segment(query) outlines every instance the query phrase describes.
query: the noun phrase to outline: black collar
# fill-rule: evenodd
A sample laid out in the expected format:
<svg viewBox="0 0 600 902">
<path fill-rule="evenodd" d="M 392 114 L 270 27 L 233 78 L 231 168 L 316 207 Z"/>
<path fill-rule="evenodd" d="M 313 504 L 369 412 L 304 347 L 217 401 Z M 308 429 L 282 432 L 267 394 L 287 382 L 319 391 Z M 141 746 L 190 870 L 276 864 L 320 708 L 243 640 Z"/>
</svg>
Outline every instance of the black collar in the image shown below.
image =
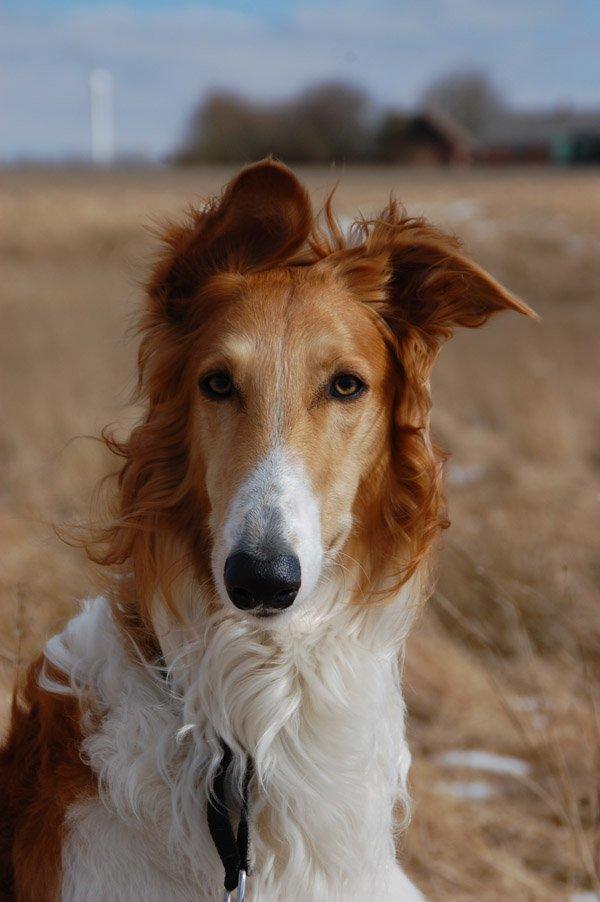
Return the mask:
<svg viewBox="0 0 600 902">
<path fill-rule="evenodd" d="M 237 887 L 237 902 L 243 902 L 245 882 L 249 869 L 249 785 L 253 771 L 252 758 L 248 755 L 246 759 L 246 766 L 242 788 L 242 796 L 237 835 L 234 832 L 226 800 L 226 777 L 233 758 L 230 747 L 221 739 L 222 758 L 214 780 L 213 790 L 208 799 L 207 806 L 207 820 L 210 833 L 224 868 L 225 899 L 229 898 L 229 894 Z"/>
<path fill-rule="evenodd" d="M 222 757 L 214 780 L 213 789 L 208 798 L 206 814 L 210 834 L 224 868 L 224 900 L 229 900 L 231 892 L 237 888 L 237 902 L 244 902 L 246 881 L 249 870 L 249 787 L 253 772 L 252 756 L 246 755 L 246 765 L 242 787 L 242 797 L 237 832 L 234 833 L 230 814 L 226 801 L 226 777 L 234 756 L 228 744 L 221 738 Z M 168 670 L 162 651 L 156 655 L 156 662 L 161 671 L 163 679 L 167 680 Z"/>
</svg>

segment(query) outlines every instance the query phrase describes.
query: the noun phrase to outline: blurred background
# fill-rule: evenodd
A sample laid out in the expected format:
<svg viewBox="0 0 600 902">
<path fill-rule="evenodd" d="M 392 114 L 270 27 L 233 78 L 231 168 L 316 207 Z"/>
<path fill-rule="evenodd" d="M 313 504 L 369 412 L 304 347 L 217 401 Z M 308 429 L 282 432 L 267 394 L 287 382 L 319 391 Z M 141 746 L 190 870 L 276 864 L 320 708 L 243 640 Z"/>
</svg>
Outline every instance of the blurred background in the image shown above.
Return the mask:
<svg viewBox="0 0 600 902">
<path fill-rule="evenodd" d="M 433 385 L 435 437 L 451 454 L 446 477 L 453 526 L 444 538 L 438 587 L 411 637 L 406 674 L 415 807 L 412 825 L 399 847 L 411 876 L 433 900 L 563 900 L 589 902 L 600 899 L 600 563 L 598 553 L 600 518 L 600 4 L 595 0 L 428 0 L 419 3 L 255 0 L 91 2 L 4 0 L 0 6 L 0 577 L 0 722 L 5 722 L 12 684 L 23 666 L 99 581 L 80 550 L 61 543 L 54 528 L 89 518 L 95 484 L 116 465 L 92 439 L 107 422 L 126 432 L 138 413 L 129 402 L 136 342 L 126 334 L 142 298 L 141 286 L 156 247 L 155 224 L 219 189 L 237 165 L 273 153 L 294 166 L 310 187 L 317 208 L 337 181 L 336 205 L 343 223 L 382 207 L 392 189 L 413 214 L 424 214 L 463 239 L 471 254 L 541 313 L 540 324 L 505 315 L 481 331 L 459 335 L 442 353 Z"/>
</svg>

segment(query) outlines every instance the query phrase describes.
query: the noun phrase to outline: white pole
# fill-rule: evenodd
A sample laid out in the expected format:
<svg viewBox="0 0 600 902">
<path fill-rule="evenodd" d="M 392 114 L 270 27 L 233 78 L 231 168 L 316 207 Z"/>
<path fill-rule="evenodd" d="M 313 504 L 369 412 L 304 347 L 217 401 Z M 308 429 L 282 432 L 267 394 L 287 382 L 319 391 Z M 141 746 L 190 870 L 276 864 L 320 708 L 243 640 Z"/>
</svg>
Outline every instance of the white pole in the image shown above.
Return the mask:
<svg viewBox="0 0 600 902">
<path fill-rule="evenodd" d="M 115 146 L 113 100 L 113 79 L 111 73 L 104 69 L 94 69 L 90 75 L 91 148 L 92 161 L 95 166 L 112 166 L 115 156 Z"/>
</svg>

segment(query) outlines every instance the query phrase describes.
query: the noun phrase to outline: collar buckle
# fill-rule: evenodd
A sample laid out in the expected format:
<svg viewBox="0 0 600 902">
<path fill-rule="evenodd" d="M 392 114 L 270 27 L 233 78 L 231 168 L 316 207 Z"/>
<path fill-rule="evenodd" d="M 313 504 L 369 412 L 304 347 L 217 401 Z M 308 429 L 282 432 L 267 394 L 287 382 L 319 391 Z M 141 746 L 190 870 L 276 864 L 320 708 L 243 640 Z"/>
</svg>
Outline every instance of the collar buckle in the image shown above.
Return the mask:
<svg viewBox="0 0 600 902">
<path fill-rule="evenodd" d="M 236 902 L 245 902 L 246 895 L 247 872 L 243 868 L 239 870 L 238 877 L 238 882 L 236 892 Z M 226 890 L 225 891 L 223 897 L 223 902 L 232 902 L 232 893 Z"/>
</svg>

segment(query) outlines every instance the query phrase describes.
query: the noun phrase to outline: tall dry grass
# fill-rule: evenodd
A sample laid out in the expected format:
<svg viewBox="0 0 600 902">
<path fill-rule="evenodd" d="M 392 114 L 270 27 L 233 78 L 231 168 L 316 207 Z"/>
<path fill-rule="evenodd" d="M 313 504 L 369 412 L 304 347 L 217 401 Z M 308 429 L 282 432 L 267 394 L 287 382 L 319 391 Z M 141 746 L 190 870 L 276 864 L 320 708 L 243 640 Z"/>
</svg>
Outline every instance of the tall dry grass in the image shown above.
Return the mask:
<svg viewBox="0 0 600 902">
<path fill-rule="evenodd" d="M 412 828 L 401 842 L 409 869 L 432 900 L 559 900 L 600 889 L 600 629 L 598 531 L 600 516 L 600 398 L 598 390 L 600 314 L 600 188 L 597 174 L 536 171 L 444 174 L 358 168 L 342 173 L 337 205 L 344 215 L 381 206 L 392 186 L 413 212 L 421 212 L 462 235 L 477 258 L 540 311 L 539 325 L 506 316 L 480 332 L 460 335 L 443 352 L 434 382 L 435 433 L 451 453 L 448 487 L 453 524 L 441 553 L 439 586 L 411 638 L 406 674 L 415 806 Z M 80 552 L 59 542 L 52 525 L 87 518 L 92 487 L 112 465 L 102 447 L 77 435 L 95 434 L 109 421 L 126 430 L 136 413 L 126 406 L 135 348 L 122 337 L 141 294 L 138 285 L 153 241 L 143 228 L 154 218 L 176 213 L 195 195 L 215 190 L 227 175 L 221 170 L 195 172 L 90 173 L 24 172 L 5 175 L 0 193 L 1 322 L 0 337 L 0 680 L 5 704 L 17 670 L 72 611 L 78 599 L 94 591 L 96 577 Z M 484 758 L 443 761 L 445 752 L 482 750 L 499 755 L 502 773 L 490 773 Z M 312 170 L 305 174 L 318 199 L 341 173 Z"/>
</svg>

